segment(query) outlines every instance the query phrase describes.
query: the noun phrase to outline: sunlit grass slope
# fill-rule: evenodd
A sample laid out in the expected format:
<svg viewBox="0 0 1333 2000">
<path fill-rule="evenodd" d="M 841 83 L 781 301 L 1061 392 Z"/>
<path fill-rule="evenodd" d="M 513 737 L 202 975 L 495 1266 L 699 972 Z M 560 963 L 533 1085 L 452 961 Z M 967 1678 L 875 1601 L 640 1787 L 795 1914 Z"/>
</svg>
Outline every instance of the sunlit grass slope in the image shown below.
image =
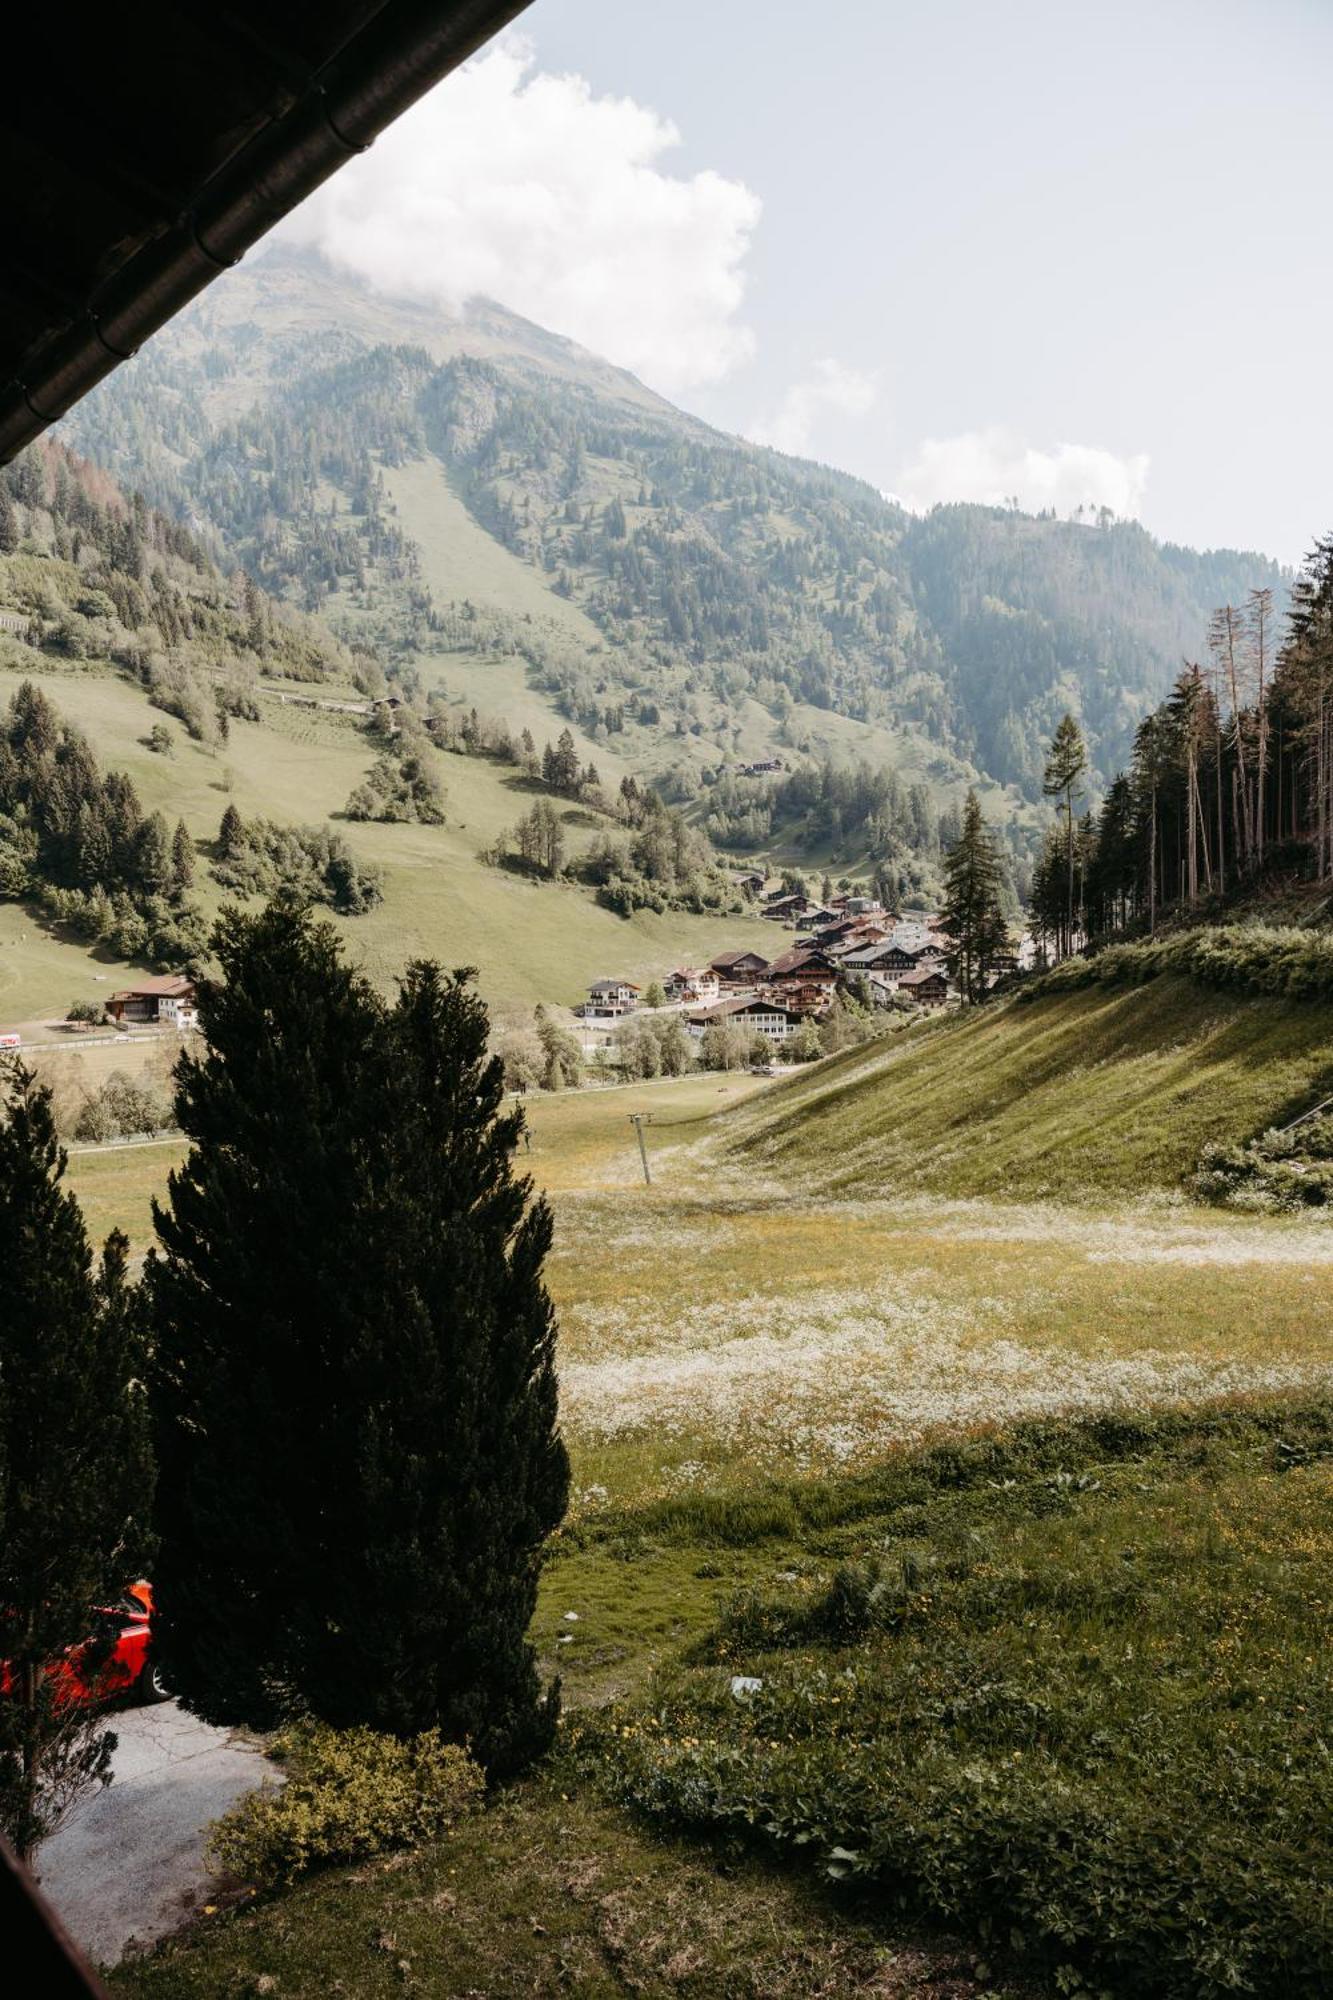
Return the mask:
<svg viewBox="0 0 1333 2000">
<path fill-rule="evenodd" d="M 166 719 L 176 741 L 170 758 L 149 751 L 142 740 L 163 717 L 134 685 L 110 672 L 42 670 L 25 674 L 86 732 L 103 766 L 129 772 L 147 808 L 184 820 L 198 842 L 214 841 L 226 804 L 288 824 L 335 822 L 359 858 L 380 863 L 387 873 L 385 900 L 374 912 L 341 923 L 352 957 L 386 987 L 411 957 L 425 955 L 478 968 L 483 996 L 500 1017 L 528 1010 L 539 1000 L 562 1005 L 579 1000 L 591 979 L 615 973 L 643 982 L 681 962 L 703 962 L 729 946 L 774 951 L 774 927 L 757 919 L 640 913 L 627 921 L 598 906 L 588 890 L 533 882 L 481 863 L 477 854 L 530 808 L 532 795 L 512 770 L 476 758 L 441 757 L 448 820 L 443 826 L 347 824 L 337 816 L 373 761 L 374 749 L 352 719 L 303 711 L 266 700 L 262 722 L 233 722 L 228 744 L 217 752 L 190 741 L 173 718 Z M 94 976 L 114 973 L 116 962 L 56 939 L 14 905 L 0 905 L 0 1027 L 33 1021 L 107 989 Z M 593 815 L 568 809 L 567 851 L 577 853 L 597 830 Z M 210 910 L 223 901 L 203 856 L 198 891 Z M 21 677 L 0 672 L 0 701 L 7 701 Z"/>
<path fill-rule="evenodd" d="M 914 1189 L 955 1196 L 1073 1199 L 1174 1186 L 1192 1169 L 1206 1140 L 1242 1137 L 1295 1115 L 1333 1087 L 1333 1008 L 1207 991 L 1184 979 L 1161 979 L 1148 988 L 1080 992 L 1019 1007 L 1003 1006 L 855 1051 L 799 1076 L 730 1123 L 730 1142 L 752 1171 L 762 1166 L 831 1193 L 854 1195 Z"/>
</svg>

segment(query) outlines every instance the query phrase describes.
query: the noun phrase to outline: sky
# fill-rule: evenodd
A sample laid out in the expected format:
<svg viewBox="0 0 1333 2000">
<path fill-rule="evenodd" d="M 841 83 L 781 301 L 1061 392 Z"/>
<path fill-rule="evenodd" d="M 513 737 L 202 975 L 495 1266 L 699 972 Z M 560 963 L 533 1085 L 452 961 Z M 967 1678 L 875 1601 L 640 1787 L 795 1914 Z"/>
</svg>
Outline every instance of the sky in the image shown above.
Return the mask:
<svg viewBox="0 0 1333 2000">
<path fill-rule="evenodd" d="M 488 295 L 630 369 L 651 386 L 721 428 L 847 469 L 917 508 L 952 499 L 1111 509 L 1174 541 L 1258 550 L 1293 563 L 1333 521 L 1333 401 L 1322 390 L 1333 315 L 1333 261 L 1325 242 L 1333 181 L 1333 0 L 823 0 L 536 0 L 512 30 L 428 96 L 285 225 L 387 290 L 434 298 L 454 311 L 471 295 Z"/>
</svg>

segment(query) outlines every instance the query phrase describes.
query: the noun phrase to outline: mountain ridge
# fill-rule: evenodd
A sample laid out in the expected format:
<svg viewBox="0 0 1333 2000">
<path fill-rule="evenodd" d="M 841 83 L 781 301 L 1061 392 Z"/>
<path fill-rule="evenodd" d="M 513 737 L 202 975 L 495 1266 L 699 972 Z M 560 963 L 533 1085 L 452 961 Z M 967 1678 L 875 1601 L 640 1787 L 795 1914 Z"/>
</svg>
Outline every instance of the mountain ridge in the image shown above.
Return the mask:
<svg viewBox="0 0 1333 2000">
<path fill-rule="evenodd" d="M 1127 755 L 1137 721 L 1163 696 L 1183 657 L 1201 652 L 1211 609 L 1259 584 L 1284 592 L 1286 575 L 1265 556 L 1158 542 L 1139 523 L 1066 521 L 956 502 L 916 517 L 854 476 L 719 433 L 574 343 L 487 301 L 452 318 L 417 302 L 385 299 L 313 255 L 280 245 L 212 291 L 144 356 L 66 420 L 80 450 L 183 516 L 268 587 L 327 613 L 343 635 L 380 648 L 392 668 L 446 677 L 466 647 L 439 645 L 439 627 L 479 604 L 501 652 L 520 651 L 551 710 L 611 739 L 633 765 L 683 792 L 715 781 L 741 754 L 732 723 L 800 756 L 865 757 L 930 779 L 949 796 L 980 781 L 991 817 L 1009 827 L 1016 851 L 1032 851 L 1045 741 L 1066 707 L 1080 714 L 1091 743 L 1094 784 L 1104 785 Z M 449 571 L 458 596 L 441 605 L 420 581 L 438 539 L 468 542 L 476 568 Z M 427 464 L 439 498 L 408 507 L 386 492 L 403 464 Z M 458 532 L 458 504 L 488 543 Z"/>
</svg>

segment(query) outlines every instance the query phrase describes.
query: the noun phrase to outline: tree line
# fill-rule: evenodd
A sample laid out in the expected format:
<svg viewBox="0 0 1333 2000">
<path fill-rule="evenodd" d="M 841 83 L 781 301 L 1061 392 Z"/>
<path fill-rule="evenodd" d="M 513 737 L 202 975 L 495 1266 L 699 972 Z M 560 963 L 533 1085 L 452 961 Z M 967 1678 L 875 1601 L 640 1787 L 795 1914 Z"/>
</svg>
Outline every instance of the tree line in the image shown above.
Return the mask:
<svg viewBox="0 0 1333 2000">
<path fill-rule="evenodd" d="M 1045 789 L 1057 804 L 1057 821 L 1033 876 L 1033 924 L 1058 956 L 1096 939 L 1154 929 L 1165 912 L 1201 910 L 1266 877 L 1333 878 L 1333 536 L 1316 543 L 1293 587 L 1286 619 L 1279 619 L 1267 586 L 1216 612 L 1209 626 L 1207 658 L 1183 666 L 1168 697 L 1138 724 L 1131 762 L 1108 786 L 1096 813 L 1079 810 L 1089 765 L 1082 732 L 1071 715 L 1060 724 L 1045 769 Z"/>
<path fill-rule="evenodd" d="M 201 950 L 205 931 L 192 891 L 196 867 L 195 845 L 183 820 L 173 830 L 161 813 L 146 813 L 130 777 L 117 771 L 103 774 L 84 735 L 63 719 L 41 690 L 24 681 L 0 714 L 0 896 L 37 899 L 50 916 L 88 939 L 105 941 L 123 956 L 179 961 Z"/>
</svg>

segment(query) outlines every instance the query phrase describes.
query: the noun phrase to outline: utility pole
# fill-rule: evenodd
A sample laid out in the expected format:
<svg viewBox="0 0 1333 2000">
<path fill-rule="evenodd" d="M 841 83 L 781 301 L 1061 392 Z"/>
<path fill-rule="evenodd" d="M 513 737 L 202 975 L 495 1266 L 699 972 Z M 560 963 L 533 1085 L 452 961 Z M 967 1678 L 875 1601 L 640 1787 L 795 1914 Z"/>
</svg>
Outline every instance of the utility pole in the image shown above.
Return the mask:
<svg viewBox="0 0 1333 2000">
<path fill-rule="evenodd" d="M 629 1114 L 629 1119 L 636 1131 L 643 1169 L 645 1185 L 652 1186 L 643 1128 L 644 1124 L 651 1122 L 652 1113 Z"/>
</svg>

